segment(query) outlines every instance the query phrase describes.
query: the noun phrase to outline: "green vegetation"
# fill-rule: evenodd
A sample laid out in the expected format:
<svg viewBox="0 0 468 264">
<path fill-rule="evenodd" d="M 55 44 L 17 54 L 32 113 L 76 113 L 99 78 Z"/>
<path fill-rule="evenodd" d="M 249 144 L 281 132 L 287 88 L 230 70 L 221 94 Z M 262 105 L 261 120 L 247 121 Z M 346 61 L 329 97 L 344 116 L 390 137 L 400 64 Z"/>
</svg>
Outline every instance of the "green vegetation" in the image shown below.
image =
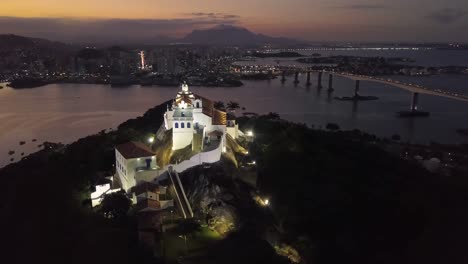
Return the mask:
<svg viewBox="0 0 468 264">
<path fill-rule="evenodd" d="M 198 224 L 191 221 L 183 221 L 175 228 L 166 232 L 163 234 L 162 243 L 164 246 L 164 256 L 169 262 L 177 260 L 180 256 L 188 256 L 192 257 L 199 255 L 207 254 L 204 251 L 222 239 L 222 238 L 217 232 L 210 229 L 206 226 L 201 226 Z"/>
<path fill-rule="evenodd" d="M 327 129 L 332 131 L 336 131 L 340 129 L 339 125 L 338 125 L 334 123 L 327 123 L 326 128 Z"/>
<path fill-rule="evenodd" d="M 258 186 L 263 194 L 268 195 L 281 234 L 281 239 L 295 248 L 307 263 L 431 263 L 444 252 L 459 253 L 453 258 L 460 259 L 463 253 L 452 250 L 468 234 L 465 230 L 468 214 L 463 209 L 466 205 L 465 193 L 468 185 L 468 179 L 462 175 L 449 178 L 429 173 L 417 165 L 403 160 L 384 151 L 385 141 L 359 131 L 343 131 L 329 132 L 310 129 L 303 125 L 261 117 L 253 119 L 243 118 L 239 121 L 243 129 L 255 131 L 255 141 L 250 150 L 258 165 Z M 456 236 L 457 240 L 450 239 L 458 232 L 464 233 Z"/>
<path fill-rule="evenodd" d="M 214 101 L 214 107 L 217 109 L 221 110 L 225 110 L 225 106 L 224 102 L 220 101 L 216 101 L 215 103 Z"/>
<path fill-rule="evenodd" d="M 227 109 L 232 111 L 236 111 L 235 110 L 240 108 L 240 107 L 239 103 L 233 101 L 229 101 L 227 104 Z"/>
<path fill-rule="evenodd" d="M 126 217 L 129 210 L 131 206 L 131 201 L 127 198 L 125 194 L 120 192 L 116 193 L 112 193 L 107 195 L 103 198 L 99 211 L 104 217 L 114 219 L 121 219 Z"/>
</svg>

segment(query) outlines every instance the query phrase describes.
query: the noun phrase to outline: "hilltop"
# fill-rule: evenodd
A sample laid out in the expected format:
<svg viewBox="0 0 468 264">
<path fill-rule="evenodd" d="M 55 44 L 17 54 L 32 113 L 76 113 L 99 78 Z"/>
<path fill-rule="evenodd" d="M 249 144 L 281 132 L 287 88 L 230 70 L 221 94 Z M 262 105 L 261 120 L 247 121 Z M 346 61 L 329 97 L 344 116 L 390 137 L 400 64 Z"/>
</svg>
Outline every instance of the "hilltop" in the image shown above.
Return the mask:
<svg viewBox="0 0 468 264">
<path fill-rule="evenodd" d="M 74 50 L 73 46 L 64 43 L 38 38 L 33 38 L 11 34 L 0 34 L 0 51 L 3 52 L 17 50 L 19 49 L 24 50 L 33 50 L 41 52 L 52 52 L 56 53 L 69 52 Z"/>
<path fill-rule="evenodd" d="M 468 215 L 465 211 L 467 179 L 463 175 L 443 176 L 430 173 L 417 165 L 386 152 L 381 147 L 385 142 L 373 136 L 357 131 L 340 131 L 332 132 L 310 129 L 304 125 L 291 123 L 270 115 L 251 118 L 237 118 L 242 129 L 255 131 L 255 141 L 248 149 L 257 165 L 258 177 L 255 188 L 247 186 L 241 179 L 241 166 L 224 159 L 210 167 L 199 166 L 180 174 L 190 199 L 202 222 L 230 217 L 237 223 L 229 235 L 195 252 L 190 251 L 186 258 L 191 263 L 259 263 L 263 260 L 269 263 L 286 263 L 286 259 L 278 256 L 287 256 L 292 263 L 300 259 L 307 263 L 446 263 L 445 259 L 437 259 L 441 254 L 450 256 L 450 260 L 458 260 L 465 256 L 462 246 L 468 231 L 465 227 Z M 150 110 L 141 117 L 127 121 L 114 131 L 103 131 L 66 146 L 48 144 L 46 148 L 0 170 L 0 175 L 5 191 L 0 194 L 0 205 L 3 209 L 0 225 L 6 229 L 4 233 L 6 252 L 18 262 L 25 263 L 33 259 L 40 263 L 68 260 L 91 263 L 155 263 L 148 251 L 138 246 L 134 217 L 131 213 L 122 221 L 111 221 L 88 207 L 86 201 L 92 186 L 101 176 L 112 173 L 115 156 L 114 149 L 115 145 L 132 140 L 142 141 L 157 130 L 163 122 L 163 114 L 166 110 L 166 102 Z M 253 201 L 252 194 L 270 198 L 270 207 L 257 207 Z"/>
<path fill-rule="evenodd" d="M 209 45 L 231 45 L 252 46 L 268 44 L 281 45 L 293 45 L 301 43 L 296 40 L 286 38 L 269 36 L 252 32 L 245 28 L 229 25 L 220 25 L 209 29 L 195 30 L 183 38 L 181 41 L 187 43 Z"/>
</svg>

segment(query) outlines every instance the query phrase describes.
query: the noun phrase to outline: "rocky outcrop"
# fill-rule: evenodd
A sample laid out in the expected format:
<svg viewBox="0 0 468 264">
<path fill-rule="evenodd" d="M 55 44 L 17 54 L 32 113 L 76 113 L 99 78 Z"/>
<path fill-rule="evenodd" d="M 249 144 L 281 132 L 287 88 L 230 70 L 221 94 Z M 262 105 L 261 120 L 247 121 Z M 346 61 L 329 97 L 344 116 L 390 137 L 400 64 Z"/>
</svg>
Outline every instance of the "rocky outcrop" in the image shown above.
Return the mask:
<svg viewBox="0 0 468 264">
<path fill-rule="evenodd" d="M 201 168 L 198 170 L 192 170 L 186 173 L 190 175 L 191 181 L 187 186 L 187 191 L 188 197 L 197 218 L 206 220 L 206 222 L 210 228 L 216 231 L 220 234 L 225 234 L 236 229 L 238 225 L 238 214 L 236 209 L 232 204 L 234 196 L 225 189 L 211 180 L 210 170 Z"/>
</svg>

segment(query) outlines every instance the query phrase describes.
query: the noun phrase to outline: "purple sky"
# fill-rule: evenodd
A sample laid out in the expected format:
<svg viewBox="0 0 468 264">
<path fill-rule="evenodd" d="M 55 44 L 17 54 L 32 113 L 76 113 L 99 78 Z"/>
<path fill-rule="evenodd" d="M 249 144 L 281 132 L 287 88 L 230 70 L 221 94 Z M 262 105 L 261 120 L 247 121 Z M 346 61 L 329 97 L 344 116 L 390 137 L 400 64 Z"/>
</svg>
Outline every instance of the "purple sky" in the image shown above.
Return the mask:
<svg viewBox="0 0 468 264">
<path fill-rule="evenodd" d="M 66 0 L 0 0 L 0 33 L 11 33 L 69 41 L 77 41 L 88 38 L 93 39 L 107 38 L 112 39 L 126 38 L 147 39 L 162 35 L 176 37 L 182 36 L 194 29 L 211 27 L 218 24 L 229 24 L 242 26 L 259 33 L 316 41 L 406 41 L 429 42 L 468 42 L 468 0 L 395 0 L 391 1 L 377 0 L 248 0 L 121 0 L 82 0 L 78 1 Z"/>
</svg>

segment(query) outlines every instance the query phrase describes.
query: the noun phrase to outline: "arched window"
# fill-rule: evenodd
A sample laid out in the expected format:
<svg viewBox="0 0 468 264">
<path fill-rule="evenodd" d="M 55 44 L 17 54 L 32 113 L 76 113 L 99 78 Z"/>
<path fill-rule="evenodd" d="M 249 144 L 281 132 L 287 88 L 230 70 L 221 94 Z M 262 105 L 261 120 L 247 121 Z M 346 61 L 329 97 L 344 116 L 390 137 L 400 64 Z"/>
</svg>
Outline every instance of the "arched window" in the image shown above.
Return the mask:
<svg viewBox="0 0 468 264">
<path fill-rule="evenodd" d="M 175 124 L 175 128 L 179 128 L 179 126 L 177 122 Z"/>
<path fill-rule="evenodd" d="M 191 124 L 189 123 L 187 123 L 187 128 L 191 128 Z"/>
<path fill-rule="evenodd" d="M 196 102 L 196 108 L 200 108 L 200 102 Z"/>
<path fill-rule="evenodd" d="M 181 128 L 184 128 L 184 124 L 185 123 L 181 122 Z"/>
</svg>

